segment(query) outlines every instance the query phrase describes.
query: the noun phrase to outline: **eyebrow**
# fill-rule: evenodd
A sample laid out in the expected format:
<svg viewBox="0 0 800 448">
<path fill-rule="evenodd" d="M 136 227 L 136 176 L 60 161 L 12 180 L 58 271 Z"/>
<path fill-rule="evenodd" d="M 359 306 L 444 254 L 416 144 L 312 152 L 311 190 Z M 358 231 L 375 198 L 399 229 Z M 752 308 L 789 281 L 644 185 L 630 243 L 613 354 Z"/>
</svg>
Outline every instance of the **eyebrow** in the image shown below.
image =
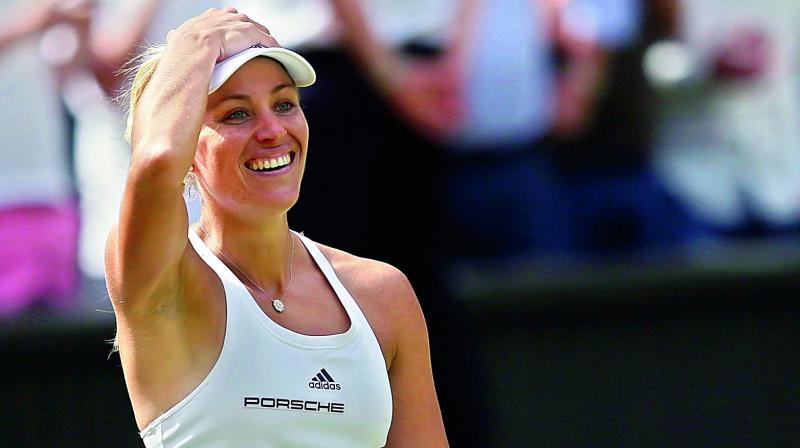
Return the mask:
<svg viewBox="0 0 800 448">
<path fill-rule="evenodd" d="M 232 94 L 223 98 L 218 102 L 220 103 L 231 100 L 249 100 L 251 95 L 241 94 Z M 289 84 L 283 83 L 276 86 L 271 90 L 270 94 L 273 95 L 284 89 L 289 88 L 293 88 L 299 92 L 299 89 L 293 84 Z"/>
<path fill-rule="evenodd" d="M 288 84 L 283 83 L 278 85 L 272 89 L 271 94 L 274 94 L 286 88 L 292 88 L 295 90 L 299 91 L 299 90 L 296 85 L 292 83 Z"/>
</svg>

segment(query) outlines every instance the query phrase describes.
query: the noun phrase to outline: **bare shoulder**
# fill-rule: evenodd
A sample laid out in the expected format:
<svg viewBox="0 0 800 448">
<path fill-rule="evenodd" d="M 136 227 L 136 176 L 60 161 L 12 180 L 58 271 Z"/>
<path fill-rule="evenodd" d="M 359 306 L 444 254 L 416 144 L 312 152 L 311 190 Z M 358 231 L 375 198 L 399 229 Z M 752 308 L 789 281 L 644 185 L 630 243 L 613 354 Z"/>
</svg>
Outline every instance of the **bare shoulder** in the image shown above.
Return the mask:
<svg viewBox="0 0 800 448">
<path fill-rule="evenodd" d="M 339 277 L 351 293 L 357 295 L 365 300 L 390 303 L 393 307 L 416 304 L 417 300 L 412 287 L 408 279 L 402 271 L 387 263 L 371 259 L 356 256 L 344 251 L 319 244 L 320 249 L 330 262 Z"/>
<path fill-rule="evenodd" d="M 398 344 L 403 334 L 412 329 L 425 328 L 424 318 L 416 295 L 410 282 L 404 273 L 395 267 L 387 263 L 353 255 L 344 251 L 319 244 L 322 252 L 330 262 L 339 278 L 364 312 L 381 344 L 389 366 L 396 353 Z"/>
</svg>

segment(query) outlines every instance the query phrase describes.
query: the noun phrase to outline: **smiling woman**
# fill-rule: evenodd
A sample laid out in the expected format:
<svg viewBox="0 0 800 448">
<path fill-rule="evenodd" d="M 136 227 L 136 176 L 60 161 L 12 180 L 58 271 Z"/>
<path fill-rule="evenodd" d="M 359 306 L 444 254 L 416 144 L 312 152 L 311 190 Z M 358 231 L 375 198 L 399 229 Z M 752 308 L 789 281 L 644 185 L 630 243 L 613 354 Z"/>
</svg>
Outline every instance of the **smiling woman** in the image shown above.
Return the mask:
<svg viewBox="0 0 800 448">
<path fill-rule="evenodd" d="M 205 125 L 201 128 L 193 166 L 206 201 L 212 206 L 224 208 L 241 217 L 247 215 L 256 220 L 263 219 L 266 210 L 284 214 L 294 205 L 298 198 L 308 145 L 308 126 L 299 103 L 299 92 L 292 78 L 285 69 L 285 65 L 272 58 L 271 48 L 252 48 L 244 51 L 252 60 L 246 60 L 237 55 L 240 68 L 218 87 L 212 86 L 213 91 L 208 97 L 207 109 L 204 118 Z M 306 78 L 314 76 L 310 66 L 304 66 Z M 249 195 L 251 199 L 242 202 L 237 199 Z"/>
<path fill-rule="evenodd" d="M 308 126 L 299 102 L 299 89 L 315 82 L 315 72 L 302 56 L 279 47 L 266 28 L 231 8 L 210 10 L 169 33 L 166 45 L 147 52 L 136 67 L 130 95 L 128 130 L 133 155 L 118 223 L 109 235 L 106 257 L 107 283 L 117 317 L 117 339 L 127 386 L 142 438 L 148 447 L 199 446 L 350 447 L 404 446 L 439 447 L 447 444 L 432 378 L 426 326 L 416 296 L 404 275 L 393 267 L 321 245 L 289 229 L 286 213 L 298 200 L 308 149 Z M 183 179 L 190 170 L 197 179 L 204 201 L 199 223 L 190 229 L 181 193 Z"/>
</svg>

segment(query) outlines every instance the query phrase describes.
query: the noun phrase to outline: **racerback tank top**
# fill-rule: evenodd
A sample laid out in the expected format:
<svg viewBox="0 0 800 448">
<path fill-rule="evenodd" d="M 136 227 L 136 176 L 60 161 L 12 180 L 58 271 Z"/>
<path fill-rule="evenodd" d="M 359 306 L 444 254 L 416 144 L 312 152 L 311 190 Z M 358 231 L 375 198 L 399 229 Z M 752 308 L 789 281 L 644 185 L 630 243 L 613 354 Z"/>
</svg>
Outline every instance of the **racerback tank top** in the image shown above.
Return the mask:
<svg viewBox="0 0 800 448">
<path fill-rule="evenodd" d="M 348 315 L 351 325 L 345 333 L 322 336 L 303 335 L 280 326 L 266 315 L 243 284 L 204 244 L 191 229 L 189 239 L 195 250 L 216 273 L 224 286 L 227 314 L 223 346 L 218 359 L 208 375 L 191 393 L 147 426 L 140 434 L 147 448 L 208 447 L 316 447 L 337 448 L 380 447 L 385 445 L 392 415 L 392 398 L 385 362 L 377 340 L 367 320 L 315 243 L 296 233 L 333 289 Z"/>
</svg>

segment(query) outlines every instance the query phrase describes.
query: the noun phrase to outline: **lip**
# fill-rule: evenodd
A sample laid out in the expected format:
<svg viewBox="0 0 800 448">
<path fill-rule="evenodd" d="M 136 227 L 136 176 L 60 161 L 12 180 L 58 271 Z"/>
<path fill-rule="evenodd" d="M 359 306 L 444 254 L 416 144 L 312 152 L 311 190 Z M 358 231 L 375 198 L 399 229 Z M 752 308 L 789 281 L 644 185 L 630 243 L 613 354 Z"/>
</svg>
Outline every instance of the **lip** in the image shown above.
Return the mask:
<svg viewBox="0 0 800 448">
<path fill-rule="evenodd" d="M 249 158 L 244 162 L 243 166 L 246 171 L 247 172 L 253 175 L 267 177 L 281 175 L 290 171 L 294 168 L 297 157 L 297 152 L 292 150 L 266 154 L 257 154 Z M 274 171 L 257 171 L 250 169 L 246 164 L 251 160 L 263 158 L 276 158 L 284 155 L 290 155 L 290 163 Z"/>
</svg>

